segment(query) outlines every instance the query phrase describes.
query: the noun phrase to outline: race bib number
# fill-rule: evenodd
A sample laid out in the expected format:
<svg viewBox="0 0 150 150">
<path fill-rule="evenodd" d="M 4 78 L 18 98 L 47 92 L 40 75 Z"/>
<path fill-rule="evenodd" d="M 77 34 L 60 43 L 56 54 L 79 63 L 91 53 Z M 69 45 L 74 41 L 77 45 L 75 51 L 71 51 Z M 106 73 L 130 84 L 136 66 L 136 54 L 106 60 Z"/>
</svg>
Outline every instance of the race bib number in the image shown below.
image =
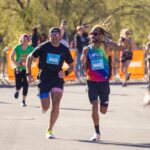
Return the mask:
<svg viewBox="0 0 150 150">
<path fill-rule="evenodd" d="M 26 66 L 26 60 L 21 60 L 20 64 L 23 66 Z"/>
<path fill-rule="evenodd" d="M 27 54 L 22 54 L 19 61 L 21 66 L 26 66 L 26 62 Z"/>
<path fill-rule="evenodd" d="M 49 64 L 58 65 L 60 61 L 60 55 L 48 53 L 47 56 L 47 58 L 46 63 Z"/>
<path fill-rule="evenodd" d="M 96 60 L 91 60 L 92 71 L 93 70 L 105 69 L 104 68 L 104 63 L 102 59 L 94 59 Z"/>
</svg>

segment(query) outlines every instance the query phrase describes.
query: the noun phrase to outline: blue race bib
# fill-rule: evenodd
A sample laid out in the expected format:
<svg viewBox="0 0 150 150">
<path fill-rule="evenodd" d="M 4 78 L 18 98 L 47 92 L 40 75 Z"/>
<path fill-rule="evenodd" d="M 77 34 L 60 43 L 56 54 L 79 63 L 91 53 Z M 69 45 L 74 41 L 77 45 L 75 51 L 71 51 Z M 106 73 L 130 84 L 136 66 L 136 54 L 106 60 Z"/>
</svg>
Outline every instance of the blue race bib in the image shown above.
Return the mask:
<svg viewBox="0 0 150 150">
<path fill-rule="evenodd" d="M 95 60 L 91 60 L 92 71 L 93 70 L 105 69 L 104 68 L 104 63 L 102 59 L 93 59 Z"/>
<path fill-rule="evenodd" d="M 47 56 L 46 63 L 49 64 L 58 65 L 60 61 L 60 55 L 56 54 L 48 53 Z"/>
</svg>

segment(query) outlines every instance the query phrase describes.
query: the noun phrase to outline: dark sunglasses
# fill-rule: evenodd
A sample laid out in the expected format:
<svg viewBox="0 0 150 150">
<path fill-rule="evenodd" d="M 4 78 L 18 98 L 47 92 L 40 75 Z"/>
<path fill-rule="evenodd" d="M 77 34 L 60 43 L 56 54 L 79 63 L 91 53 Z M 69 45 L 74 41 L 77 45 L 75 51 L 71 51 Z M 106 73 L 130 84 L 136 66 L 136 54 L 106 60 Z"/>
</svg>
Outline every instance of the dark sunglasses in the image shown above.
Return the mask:
<svg viewBox="0 0 150 150">
<path fill-rule="evenodd" d="M 129 35 L 131 33 L 127 32 L 125 34 Z"/>
<path fill-rule="evenodd" d="M 50 36 L 59 36 L 61 34 L 57 32 L 52 32 L 54 33 L 50 33 Z"/>
<path fill-rule="evenodd" d="M 91 32 L 90 35 L 97 36 L 99 35 L 99 33 L 93 32 Z"/>
</svg>

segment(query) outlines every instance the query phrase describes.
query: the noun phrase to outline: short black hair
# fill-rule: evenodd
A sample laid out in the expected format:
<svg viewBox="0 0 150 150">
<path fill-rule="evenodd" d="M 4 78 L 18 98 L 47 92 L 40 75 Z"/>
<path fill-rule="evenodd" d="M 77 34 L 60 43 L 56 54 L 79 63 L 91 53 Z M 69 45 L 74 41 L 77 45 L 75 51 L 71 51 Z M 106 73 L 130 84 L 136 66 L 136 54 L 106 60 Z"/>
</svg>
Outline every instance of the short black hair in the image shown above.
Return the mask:
<svg viewBox="0 0 150 150">
<path fill-rule="evenodd" d="M 62 20 L 61 23 L 62 24 L 67 24 L 67 21 L 66 20 Z"/>
</svg>

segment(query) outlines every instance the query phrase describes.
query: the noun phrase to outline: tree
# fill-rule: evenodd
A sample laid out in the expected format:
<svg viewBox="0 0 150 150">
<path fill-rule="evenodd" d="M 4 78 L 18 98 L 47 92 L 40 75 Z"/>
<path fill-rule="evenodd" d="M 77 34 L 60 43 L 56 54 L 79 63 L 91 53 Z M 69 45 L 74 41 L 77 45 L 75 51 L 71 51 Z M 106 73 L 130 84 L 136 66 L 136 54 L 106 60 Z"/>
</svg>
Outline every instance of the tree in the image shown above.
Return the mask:
<svg viewBox="0 0 150 150">
<path fill-rule="evenodd" d="M 149 27 L 150 19 L 150 7 L 149 0 L 137 0 L 139 1 L 131 0 L 115 0 L 115 4 L 113 0 L 69 0 L 13 0 L 15 1 L 9 0 L 0 0 L 0 11 L 2 12 L 0 15 L 1 22 L 0 27 L 0 46 L 8 45 L 12 47 L 17 43 L 19 36 L 23 33 L 31 33 L 31 28 L 35 25 L 39 27 L 40 31 L 48 32 L 48 29 L 53 26 L 59 26 L 62 19 L 66 19 L 68 23 L 68 30 L 71 37 L 73 37 L 77 25 L 81 25 L 83 23 L 89 23 L 90 28 L 96 24 L 102 24 L 105 19 L 111 15 L 112 17 L 110 21 L 111 25 L 111 31 L 116 41 L 119 37 L 120 30 L 125 27 L 131 28 L 134 33 L 134 37 L 138 44 L 138 45 L 142 45 L 142 43 L 146 42 L 146 38 L 150 30 L 150 25 Z"/>
</svg>

